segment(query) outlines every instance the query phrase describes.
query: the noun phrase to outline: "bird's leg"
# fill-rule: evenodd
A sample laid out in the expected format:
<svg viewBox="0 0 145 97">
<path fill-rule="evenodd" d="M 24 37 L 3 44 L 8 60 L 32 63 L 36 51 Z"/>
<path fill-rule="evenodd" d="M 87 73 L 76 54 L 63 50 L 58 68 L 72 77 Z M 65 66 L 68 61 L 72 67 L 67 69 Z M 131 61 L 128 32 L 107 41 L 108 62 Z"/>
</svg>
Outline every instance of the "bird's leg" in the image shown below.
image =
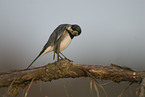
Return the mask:
<svg viewBox="0 0 145 97">
<path fill-rule="evenodd" d="M 55 58 L 55 52 L 54 50 L 53 61 Z"/>
<path fill-rule="evenodd" d="M 73 61 L 64 56 L 60 51 L 58 54 L 58 52 L 54 52 L 53 60 L 54 58 L 55 60 L 55 53 L 57 54 L 57 61 L 59 61 L 59 58 L 64 59 L 61 57 L 62 54 L 63 57 L 71 62 L 73 62 Z M 60 54 L 61 54 L 61 55 L 60 55 Z"/>
<path fill-rule="evenodd" d="M 59 53 L 59 57 L 62 59 L 63 59 L 60 55 Z"/>
<path fill-rule="evenodd" d="M 57 52 L 57 61 L 59 61 L 59 52 Z"/>
<path fill-rule="evenodd" d="M 69 59 L 66 57 L 61 53 L 61 52 L 60 53 L 65 59 Z"/>
<path fill-rule="evenodd" d="M 63 57 L 71 62 L 73 62 L 73 61 L 64 56 L 61 52 L 60 53 Z"/>
<path fill-rule="evenodd" d="M 55 53 L 58 54 L 55 52 L 54 51 L 53 60 L 55 59 Z M 60 55 L 59 53 L 59 57 L 62 59 L 63 59 Z"/>
</svg>

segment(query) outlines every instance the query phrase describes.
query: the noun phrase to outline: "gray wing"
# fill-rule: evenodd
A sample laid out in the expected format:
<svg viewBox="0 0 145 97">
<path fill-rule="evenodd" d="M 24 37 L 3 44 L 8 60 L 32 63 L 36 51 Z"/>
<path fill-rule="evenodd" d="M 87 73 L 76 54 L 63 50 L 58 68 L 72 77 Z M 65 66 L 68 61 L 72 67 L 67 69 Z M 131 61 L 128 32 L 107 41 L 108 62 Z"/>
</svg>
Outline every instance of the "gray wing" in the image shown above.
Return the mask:
<svg viewBox="0 0 145 97">
<path fill-rule="evenodd" d="M 49 46 L 53 46 L 54 47 L 54 51 L 57 52 L 57 49 L 61 48 L 59 47 L 61 39 L 61 37 L 63 33 L 66 29 L 68 27 L 72 25 L 69 24 L 62 24 L 58 26 L 53 32 L 50 36 L 50 37 L 47 42 L 43 48 L 44 49 L 40 52 L 40 56 Z"/>
<path fill-rule="evenodd" d="M 57 55 L 59 53 L 60 45 L 61 37 L 63 33 L 66 29 L 66 28 L 70 26 L 70 24 L 62 24 L 58 26 L 53 32 L 50 36 L 50 37 L 45 45 L 42 50 L 39 54 L 32 62 L 27 68 L 27 69 L 38 59 L 49 46 L 53 46 L 54 48 L 54 56 L 56 51 Z"/>
</svg>

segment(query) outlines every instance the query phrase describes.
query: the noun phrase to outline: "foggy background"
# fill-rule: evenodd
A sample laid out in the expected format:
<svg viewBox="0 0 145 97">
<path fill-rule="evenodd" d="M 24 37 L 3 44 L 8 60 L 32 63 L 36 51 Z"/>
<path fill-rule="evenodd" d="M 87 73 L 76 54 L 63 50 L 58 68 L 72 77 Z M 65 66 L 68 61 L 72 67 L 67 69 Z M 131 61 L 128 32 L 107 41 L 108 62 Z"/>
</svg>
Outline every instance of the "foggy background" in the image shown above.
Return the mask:
<svg viewBox="0 0 145 97">
<path fill-rule="evenodd" d="M 74 61 L 74 63 L 92 65 L 90 64 L 104 65 L 108 65 L 111 63 L 117 64 L 130 67 L 134 69 L 141 70 L 145 70 L 145 5 L 145 0 L 59 0 L 6 0 L 0 0 L 0 72 L 4 71 L 18 69 L 23 69 L 27 67 L 40 52 L 47 41 L 50 35 L 58 25 L 65 23 L 74 24 L 78 24 L 82 28 L 82 32 L 80 36 L 74 38 L 72 42 L 67 49 L 65 49 L 62 53 L 70 59 Z M 89 78 L 85 79 L 80 78 L 78 79 L 63 79 L 45 83 L 41 82 L 36 84 L 34 83 L 31 89 L 30 89 L 28 97 L 42 97 L 46 96 L 57 97 L 66 97 L 65 89 L 64 88 L 64 84 L 66 85 L 70 97 L 95 97 L 96 93 L 94 91 L 93 96 L 89 91 Z M 117 85 L 112 83 L 112 84 L 105 87 L 107 92 L 110 97 L 115 97 L 120 94 L 123 89 L 128 85 L 126 84 Z M 51 52 L 39 58 L 31 67 L 41 66 L 45 65 L 50 62 L 56 61 L 52 59 L 53 53 Z M 0 95 L 6 92 L 6 89 L 0 89 Z M 125 93 L 126 97 L 131 95 L 128 89 Z M 131 87 L 133 89 L 132 92 L 135 92 L 138 85 L 135 85 L 135 88 Z M 136 97 L 134 93 L 132 93 L 132 97 Z M 102 91 L 101 97 L 105 96 Z M 40 86 L 42 86 L 42 93 L 39 86 Z M 22 94 L 18 95 L 21 97 Z"/>
</svg>

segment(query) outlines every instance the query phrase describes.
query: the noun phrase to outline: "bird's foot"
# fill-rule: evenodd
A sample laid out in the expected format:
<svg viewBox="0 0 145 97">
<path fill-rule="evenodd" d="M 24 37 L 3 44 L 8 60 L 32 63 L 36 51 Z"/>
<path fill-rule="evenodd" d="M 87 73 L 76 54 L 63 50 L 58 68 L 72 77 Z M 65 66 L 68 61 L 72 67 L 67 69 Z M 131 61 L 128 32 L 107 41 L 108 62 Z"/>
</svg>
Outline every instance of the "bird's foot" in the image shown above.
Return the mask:
<svg viewBox="0 0 145 97">
<path fill-rule="evenodd" d="M 64 59 L 66 59 L 70 62 L 74 62 L 73 61 L 67 58 Z"/>
</svg>

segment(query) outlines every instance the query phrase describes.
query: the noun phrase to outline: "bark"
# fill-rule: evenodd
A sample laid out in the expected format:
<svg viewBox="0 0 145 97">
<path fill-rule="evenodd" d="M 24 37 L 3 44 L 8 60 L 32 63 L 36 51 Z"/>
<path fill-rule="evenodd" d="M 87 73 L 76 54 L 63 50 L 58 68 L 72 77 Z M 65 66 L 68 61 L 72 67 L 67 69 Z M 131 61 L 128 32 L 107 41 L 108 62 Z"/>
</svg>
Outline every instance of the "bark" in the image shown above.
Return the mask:
<svg viewBox="0 0 145 97">
<path fill-rule="evenodd" d="M 11 86 L 20 87 L 27 86 L 32 80 L 33 78 L 33 82 L 43 81 L 45 82 L 58 79 L 61 78 L 71 78 L 86 77 L 90 77 L 94 79 L 111 80 L 114 82 L 119 83 L 122 81 L 129 81 L 127 82 L 142 84 L 143 88 L 145 88 L 145 84 L 140 82 L 145 78 L 145 71 L 140 71 L 132 70 L 131 68 L 119 66 L 114 64 L 112 64 L 109 66 L 88 65 L 76 64 L 72 63 L 67 60 L 60 60 L 59 62 L 49 63 L 48 65 L 40 67 L 30 69 L 16 70 L 0 73 L 0 87 L 7 87 L 13 85 Z M 144 89 L 143 92 L 141 93 L 144 93 Z"/>
</svg>

